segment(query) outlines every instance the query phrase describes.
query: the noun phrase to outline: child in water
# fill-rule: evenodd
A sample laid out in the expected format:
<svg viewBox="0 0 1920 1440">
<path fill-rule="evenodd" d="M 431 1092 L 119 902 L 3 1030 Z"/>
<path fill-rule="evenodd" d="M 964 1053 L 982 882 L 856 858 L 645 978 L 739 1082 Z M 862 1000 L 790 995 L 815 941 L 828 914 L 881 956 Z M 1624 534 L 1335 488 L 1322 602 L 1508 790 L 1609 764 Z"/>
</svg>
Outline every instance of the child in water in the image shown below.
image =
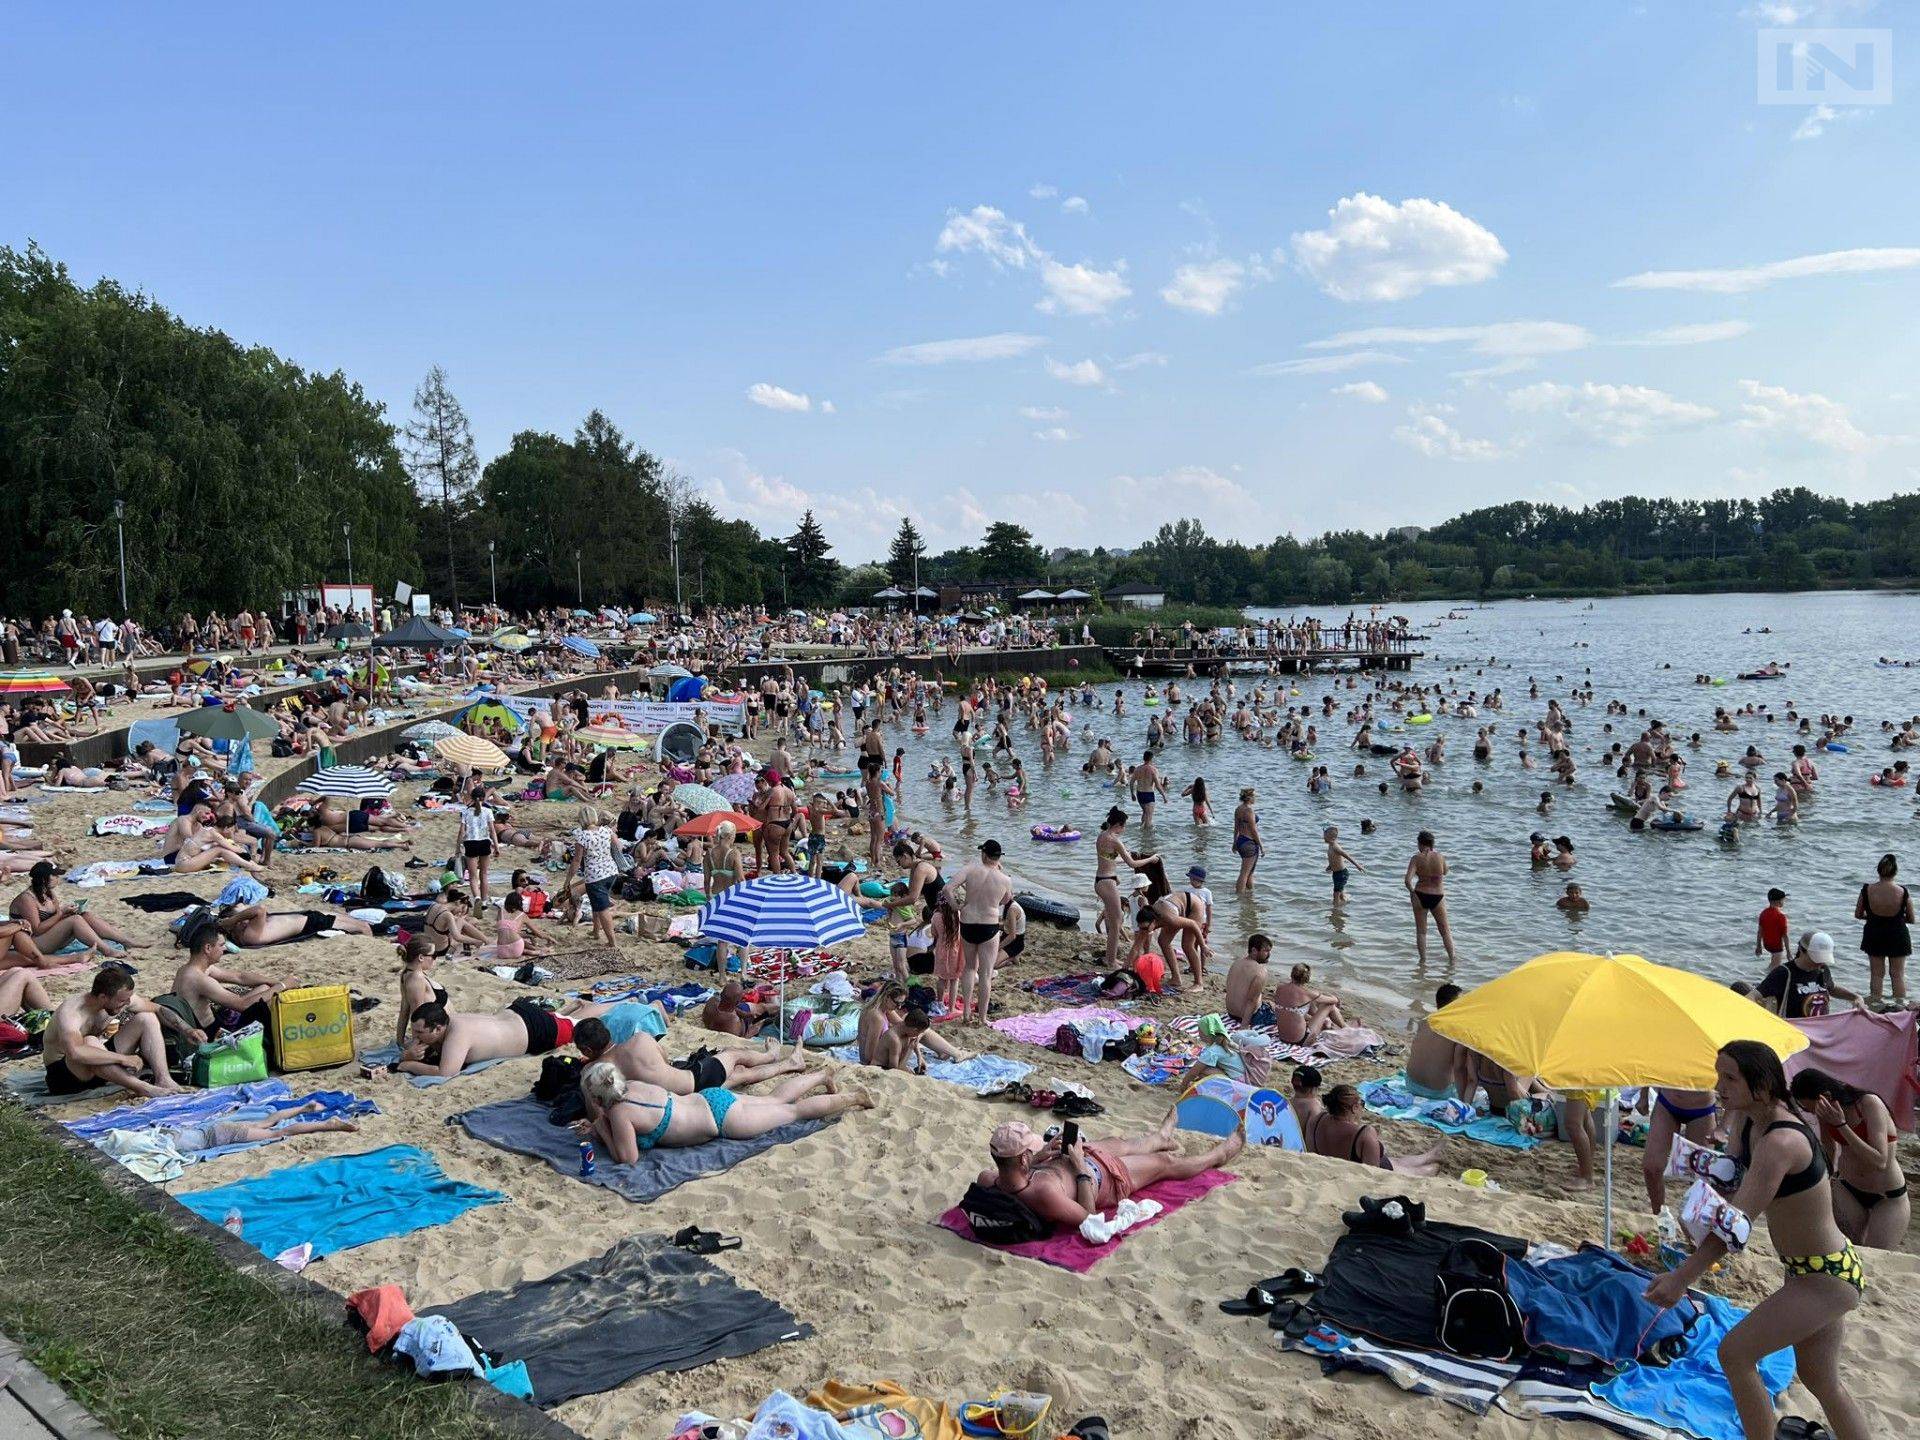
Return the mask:
<svg viewBox="0 0 1920 1440">
<path fill-rule="evenodd" d="M 1578 915 L 1587 913 L 1590 909 L 1590 904 L 1583 896 L 1580 884 L 1576 882 L 1567 882 L 1564 895 L 1556 903 L 1556 908 L 1569 915 Z"/>
</svg>

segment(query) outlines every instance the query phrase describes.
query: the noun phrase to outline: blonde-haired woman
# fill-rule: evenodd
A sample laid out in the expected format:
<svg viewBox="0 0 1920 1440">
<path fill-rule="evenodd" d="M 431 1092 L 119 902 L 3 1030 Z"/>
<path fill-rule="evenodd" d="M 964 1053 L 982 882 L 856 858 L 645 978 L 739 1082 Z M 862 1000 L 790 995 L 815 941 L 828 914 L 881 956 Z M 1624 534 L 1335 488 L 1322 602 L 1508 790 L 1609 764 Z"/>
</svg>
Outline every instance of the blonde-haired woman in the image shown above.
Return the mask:
<svg viewBox="0 0 1920 1440">
<path fill-rule="evenodd" d="M 563 883 L 570 888 L 576 877 L 581 881 L 591 914 L 596 939 L 608 948 L 616 946 L 612 910 L 612 886 L 620 871 L 614 853 L 620 842 L 600 811 L 593 804 L 582 804 L 577 811 L 568 866 Z"/>
<path fill-rule="evenodd" d="M 738 845 L 737 828 L 732 821 L 721 821 L 716 825 L 702 862 L 704 890 L 710 901 L 744 878 L 744 860 Z M 737 952 L 740 956 L 743 976 L 745 972 L 746 956 L 744 948 L 721 942 L 716 959 L 716 972 L 723 975 L 730 956 Z"/>
</svg>

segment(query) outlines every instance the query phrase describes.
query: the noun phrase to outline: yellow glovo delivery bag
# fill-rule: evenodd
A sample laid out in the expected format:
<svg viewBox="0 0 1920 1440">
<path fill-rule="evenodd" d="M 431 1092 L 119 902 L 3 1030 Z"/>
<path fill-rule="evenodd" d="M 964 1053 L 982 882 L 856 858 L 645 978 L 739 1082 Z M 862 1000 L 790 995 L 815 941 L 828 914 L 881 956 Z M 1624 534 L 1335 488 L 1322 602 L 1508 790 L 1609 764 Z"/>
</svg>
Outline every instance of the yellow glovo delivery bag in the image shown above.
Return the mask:
<svg viewBox="0 0 1920 1440">
<path fill-rule="evenodd" d="M 273 1067 L 283 1073 L 332 1067 L 353 1061 L 356 1057 L 350 991 L 345 985 L 292 988 L 273 997 L 271 1034 Z"/>
</svg>

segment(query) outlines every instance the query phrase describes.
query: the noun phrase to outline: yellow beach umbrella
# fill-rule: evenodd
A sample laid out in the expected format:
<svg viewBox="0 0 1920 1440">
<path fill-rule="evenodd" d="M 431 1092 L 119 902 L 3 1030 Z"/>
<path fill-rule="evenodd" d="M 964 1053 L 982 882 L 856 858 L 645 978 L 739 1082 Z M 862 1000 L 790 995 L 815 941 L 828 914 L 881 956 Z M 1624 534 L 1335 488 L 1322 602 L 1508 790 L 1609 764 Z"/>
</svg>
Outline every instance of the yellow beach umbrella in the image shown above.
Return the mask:
<svg viewBox="0 0 1920 1440">
<path fill-rule="evenodd" d="M 1556 952 L 1537 957 L 1501 977 L 1468 992 L 1431 1017 L 1431 1027 L 1521 1075 L 1536 1075 L 1551 1087 L 1597 1089 L 1652 1085 L 1701 1090 L 1714 1088 L 1717 1050 L 1732 1039 L 1759 1040 L 1784 1057 L 1807 1046 L 1805 1034 L 1719 982 L 1628 954 L 1603 956 L 1574 952 Z"/>
<path fill-rule="evenodd" d="M 456 733 L 442 738 L 433 744 L 436 754 L 449 761 L 476 770 L 491 770 L 505 768 L 511 763 L 508 756 L 497 746 L 484 738 L 463 733 Z"/>
<path fill-rule="evenodd" d="M 1640 956 L 1555 952 L 1538 957 L 1456 999 L 1429 1019 L 1430 1028 L 1520 1075 L 1534 1075 L 1556 1090 L 1612 1090 L 1645 1085 L 1708 1091 L 1715 1087 L 1717 1051 L 1731 1040 L 1759 1040 L 1785 1058 L 1809 1044 L 1803 1032 L 1720 983 L 1692 973 L 1651 963 Z M 1611 1103 L 1604 1115 L 1606 1170 L 1603 1214 L 1607 1244 L 1612 1244 L 1612 1165 L 1616 1120 Z"/>
</svg>

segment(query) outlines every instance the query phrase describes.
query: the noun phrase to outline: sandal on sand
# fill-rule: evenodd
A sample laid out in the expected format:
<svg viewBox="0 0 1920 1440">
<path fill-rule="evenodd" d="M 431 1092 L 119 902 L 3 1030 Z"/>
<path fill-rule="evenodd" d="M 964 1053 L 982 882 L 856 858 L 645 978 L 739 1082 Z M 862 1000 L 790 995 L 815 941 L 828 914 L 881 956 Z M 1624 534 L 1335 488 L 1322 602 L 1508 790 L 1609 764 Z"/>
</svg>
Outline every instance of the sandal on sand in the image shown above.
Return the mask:
<svg viewBox="0 0 1920 1440">
<path fill-rule="evenodd" d="M 1058 1103 L 1060 1096 L 1055 1092 L 1049 1089 L 1031 1090 L 1027 1102 L 1032 1108 L 1050 1110 Z"/>
<path fill-rule="evenodd" d="M 1219 1310 L 1230 1315 L 1251 1316 L 1266 1315 L 1273 1310 L 1277 1302 L 1277 1296 L 1262 1286 L 1250 1286 L 1242 1299 L 1220 1302 Z"/>
<path fill-rule="evenodd" d="M 1090 1416 L 1078 1421 L 1066 1434 L 1074 1440 L 1111 1440 L 1111 1433 L 1107 1420 L 1098 1416 Z"/>
<path fill-rule="evenodd" d="M 688 1225 L 671 1237 L 669 1243 L 698 1255 L 709 1255 L 741 1248 L 743 1242 L 738 1236 L 723 1236 L 719 1232 L 703 1230 L 694 1225 Z"/>
</svg>

